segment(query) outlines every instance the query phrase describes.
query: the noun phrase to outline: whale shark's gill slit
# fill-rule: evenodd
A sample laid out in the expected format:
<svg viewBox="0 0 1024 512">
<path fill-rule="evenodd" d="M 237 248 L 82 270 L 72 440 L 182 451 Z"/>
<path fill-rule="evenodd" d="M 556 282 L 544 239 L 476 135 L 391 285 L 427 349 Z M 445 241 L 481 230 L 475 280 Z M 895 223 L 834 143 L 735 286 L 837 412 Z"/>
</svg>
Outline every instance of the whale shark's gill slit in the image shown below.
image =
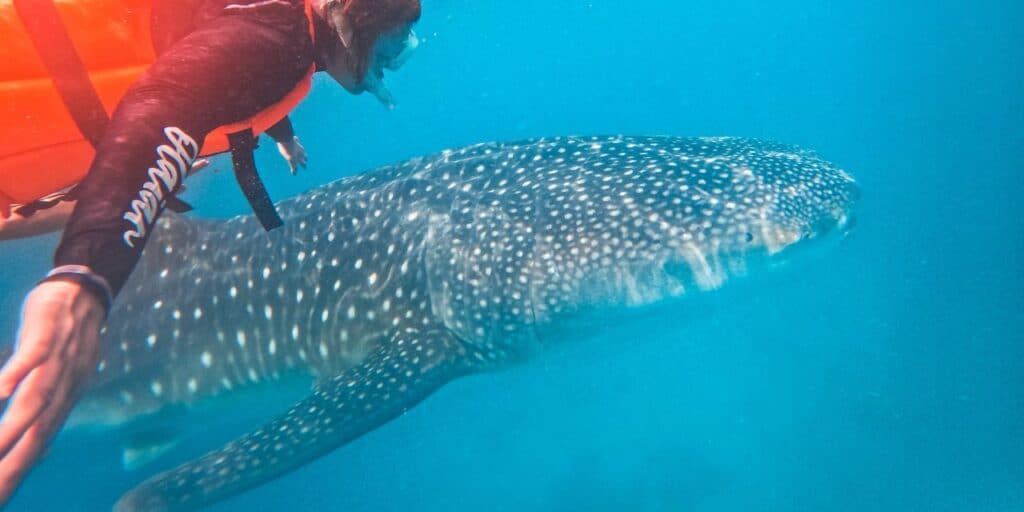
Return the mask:
<svg viewBox="0 0 1024 512">
<path fill-rule="evenodd" d="M 530 290 L 532 268 L 511 266 L 511 261 L 520 261 L 533 253 L 534 241 L 532 228 L 515 221 L 501 209 L 490 206 L 485 195 L 475 196 L 460 194 L 452 201 L 449 213 L 432 217 L 425 247 L 428 285 L 434 314 L 461 339 L 479 349 L 476 354 L 489 362 L 529 353 L 535 346 L 533 295 Z"/>
<path fill-rule="evenodd" d="M 155 476 L 136 487 L 122 498 L 114 509 L 118 512 L 191 509 L 200 507 L 250 488 L 315 459 L 396 417 L 446 383 L 469 370 L 464 363 L 467 349 L 447 330 L 433 330 L 428 332 L 406 332 L 393 334 L 383 348 L 370 356 L 360 365 L 318 384 L 312 394 L 263 427 L 197 459 Z"/>
</svg>

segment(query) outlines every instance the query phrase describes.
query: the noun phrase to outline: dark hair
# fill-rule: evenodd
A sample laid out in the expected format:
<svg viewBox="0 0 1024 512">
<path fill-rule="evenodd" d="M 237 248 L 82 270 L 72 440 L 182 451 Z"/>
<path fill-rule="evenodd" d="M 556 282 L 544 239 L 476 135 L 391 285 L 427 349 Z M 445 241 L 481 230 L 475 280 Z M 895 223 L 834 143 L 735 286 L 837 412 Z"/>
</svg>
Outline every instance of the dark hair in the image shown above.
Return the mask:
<svg viewBox="0 0 1024 512">
<path fill-rule="evenodd" d="M 346 0 L 344 7 L 344 12 L 353 30 L 353 38 L 349 50 L 355 58 L 354 72 L 358 80 L 363 80 L 369 64 L 370 54 L 377 40 L 381 35 L 406 25 L 416 22 L 421 17 L 421 9 L 420 0 Z"/>
</svg>

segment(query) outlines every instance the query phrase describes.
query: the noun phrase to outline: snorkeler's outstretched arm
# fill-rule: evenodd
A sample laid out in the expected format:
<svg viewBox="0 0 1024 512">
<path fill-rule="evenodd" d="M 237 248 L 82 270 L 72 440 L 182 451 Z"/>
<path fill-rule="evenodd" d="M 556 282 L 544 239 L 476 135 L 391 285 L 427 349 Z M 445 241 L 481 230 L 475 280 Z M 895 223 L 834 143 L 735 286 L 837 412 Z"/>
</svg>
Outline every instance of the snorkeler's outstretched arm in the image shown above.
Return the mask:
<svg viewBox="0 0 1024 512">
<path fill-rule="evenodd" d="M 10 399 L 0 423 L 0 506 L 7 501 L 64 421 L 84 385 L 95 371 L 101 326 L 108 301 L 121 288 L 138 259 L 166 197 L 177 192 L 207 133 L 218 126 L 246 118 L 279 100 L 303 77 L 312 62 L 312 44 L 308 36 L 308 22 L 301 3 L 265 2 L 242 15 L 223 15 L 183 38 L 161 56 L 122 98 L 103 136 L 88 175 L 78 189 L 78 200 L 56 254 L 57 279 L 40 283 L 26 298 L 16 352 L 0 373 L 0 400 Z"/>
<path fill-rule="evenodd" d="M 349 442 L 404 413 L 445 383 L 466 373 L 459 341 L 446 329 L 425 331 L 407 330 L 393 333 L 375 353 L 371 353 L 360 365 L 318 384 L 311 395 L 265 426 L 195 460 L 153 477 L 128 492 L 115 507 L 116 512 L 139 512 L 153 510 L 192 510 L 251 488 L 296 468 Z"/>
</svg>

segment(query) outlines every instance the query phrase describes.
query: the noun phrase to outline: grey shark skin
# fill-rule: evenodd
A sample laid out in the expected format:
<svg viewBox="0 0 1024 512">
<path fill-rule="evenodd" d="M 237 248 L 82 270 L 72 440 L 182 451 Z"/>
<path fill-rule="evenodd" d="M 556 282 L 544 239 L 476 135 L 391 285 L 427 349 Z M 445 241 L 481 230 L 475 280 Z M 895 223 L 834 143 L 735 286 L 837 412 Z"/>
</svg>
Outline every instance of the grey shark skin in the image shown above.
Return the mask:
<svg viewBox="0 0 1024 512">
<path fill-rule="evenodd" d="M 562 337 L 557 327 L 592 314 L 661 302 L 691 291 L 713 289 L 757 260 L 771 260 L 791 247 L 844 231 L 858 192 L 851 177 L 811 152 L 785 145 L 735 138 L 573 137 L 471 146 L 386 167 L 335 182 L 279 204 L 286 226 L 266 234 L 252 216 L 214 222 L 170 216 L 161 221 L 143 259 L 115 305 L 104 333 L 105 349 L 93 387 L 75 413 L 81 423 L 124 423 L 230 392 L 295 371 L 316 377 L 313 392 L 269 423 L 204 456 L 146 480 L 126 494 L 114 508 L 119 511 L 192 510 L 240 492 L 287 472 L 393 419 L 454 378 L 522 361 Z"/>
</svg>

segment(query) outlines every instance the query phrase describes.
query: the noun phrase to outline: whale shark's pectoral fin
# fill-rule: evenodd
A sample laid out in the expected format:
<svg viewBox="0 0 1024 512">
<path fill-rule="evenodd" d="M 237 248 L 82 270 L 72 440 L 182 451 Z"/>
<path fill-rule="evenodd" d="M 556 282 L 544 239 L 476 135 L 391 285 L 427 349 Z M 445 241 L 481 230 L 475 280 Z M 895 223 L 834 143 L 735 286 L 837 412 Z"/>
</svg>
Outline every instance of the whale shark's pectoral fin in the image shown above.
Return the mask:
<svg viewBox="0 0 1024 512">
<path fill-rule="evenodd" d="M 312 394 L 263 427 L 197 459 L 150 478 L 124 495 L 115 507 L 117 512 L 191 510 L 238 493 L 298 467 L 348 442 L 400 415 L 447 382 L 465 373 L 464 350 L 460 342 L 448 331 L 433 330 L 425 332 L 411 331 L 393 334 L 378 351 L 372 353 L 358 366 L 319 383 Z"/>
</svg>

